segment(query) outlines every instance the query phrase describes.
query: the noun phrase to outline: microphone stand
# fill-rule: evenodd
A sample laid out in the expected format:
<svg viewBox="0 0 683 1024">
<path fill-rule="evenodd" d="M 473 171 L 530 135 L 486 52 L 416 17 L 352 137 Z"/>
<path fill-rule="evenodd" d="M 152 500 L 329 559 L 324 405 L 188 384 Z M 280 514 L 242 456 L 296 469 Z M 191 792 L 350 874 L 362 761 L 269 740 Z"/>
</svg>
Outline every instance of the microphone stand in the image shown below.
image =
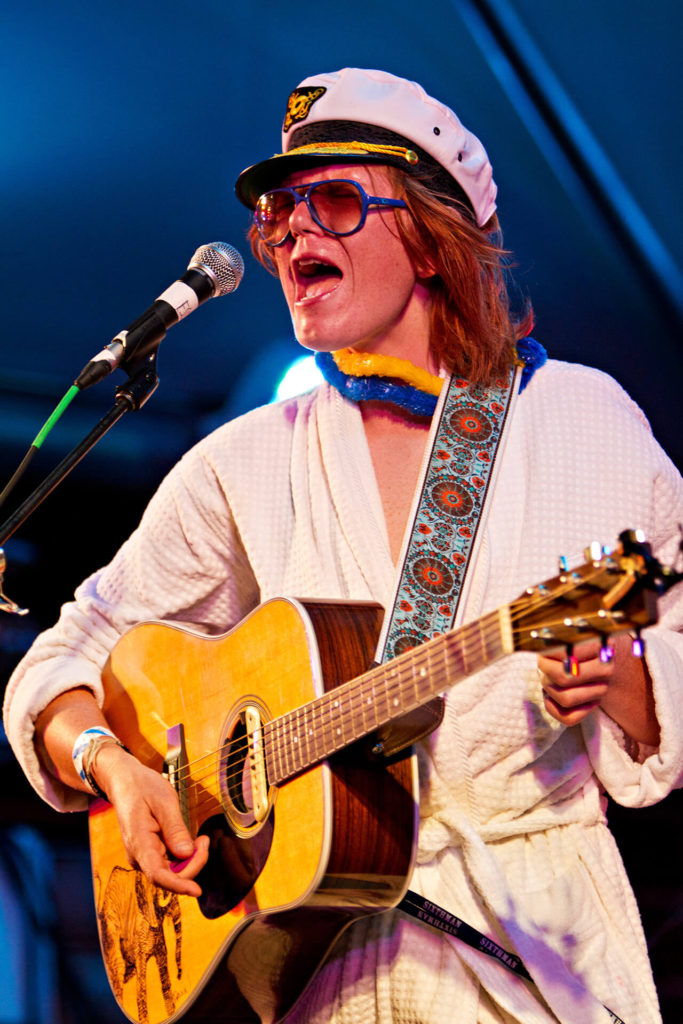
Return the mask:
<svg viewBox="0 0 683 1024">
<path fill-rule="evenodd" d="M 117 421 L 129 410 L 138 411 L 153 394 L 159 383 L 156 367 L 157 349 L 152 353 L 124 368 L 129 375 L 127 382 L 117 387 L 115 392 L 116 400 L 113 406 L 90 432 L 55 468 L 19 507 L 12 516 L 0 526 L 0 610 L 17 614 L 25 614 L 27 610 L 20 608 L 4 594 L 2 588 L 5 560 L 1 547 Z"/>
</svg>

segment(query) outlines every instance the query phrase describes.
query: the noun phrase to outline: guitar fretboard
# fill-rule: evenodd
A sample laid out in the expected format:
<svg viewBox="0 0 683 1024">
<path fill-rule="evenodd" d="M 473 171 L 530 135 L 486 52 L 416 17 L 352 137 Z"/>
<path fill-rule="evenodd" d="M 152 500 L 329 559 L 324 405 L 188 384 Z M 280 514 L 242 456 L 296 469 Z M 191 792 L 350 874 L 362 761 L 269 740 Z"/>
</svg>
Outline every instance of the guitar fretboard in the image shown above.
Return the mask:
<svg viewBox="0 0 683 1024">
<path fill-rule="evenodd" d="M 410 650 L 265 725 L 263 733 L 264 750 L 269 782 L 275 786 L 320 762 L 348 745 L 427 702 L 442 691 L 513 650 L 508 608 L 501 608 L 476 621 Z"/>
</svg>

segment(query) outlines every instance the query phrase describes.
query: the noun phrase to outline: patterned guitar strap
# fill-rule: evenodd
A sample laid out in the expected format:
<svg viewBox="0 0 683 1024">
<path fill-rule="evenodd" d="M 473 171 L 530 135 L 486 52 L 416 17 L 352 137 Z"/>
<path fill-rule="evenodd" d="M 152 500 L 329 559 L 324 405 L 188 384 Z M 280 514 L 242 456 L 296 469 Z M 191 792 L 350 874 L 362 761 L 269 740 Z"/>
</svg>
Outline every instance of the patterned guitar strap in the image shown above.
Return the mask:
<svg viewBox="0 0 683 1024">
<path fill-rule="evenodd" d="M 421 476 L 415 496 L 399 562 L 392 608 L 386 615 L 378 644 L 376 659 L 378 663 L 389 661 L 407 650 L 445 633 L 460 624 L 461 614 L 483 532 L 489 503 L 513 407 L 518 395 L 521 372 L 518 366 L 489 386 L 473 385 L 453 375 L 442 390 L 434 415 Z M 432 701 L 439 722 L 444 711 Z"/>
<path fill-rule="evenodd" d="M 375 657 L 378 665 L 459 625 L 477 557 L 515 403 L 529 378 L 528 370 L 513 368 L 506 379 L 497 379 L 492 386 L 472 385 L 454 375 L 443 389 L 435 411 L 420 484 L 417 489 L 402 550 L 391 612 L 386 614 Z M 519 957 L 444 909 L 409 889 L 396 908 L 492 957 L 522 978 L 533 981 Z M 427 735 L 442 722 L 444 709 L 443 698 L 439 697 L 380 732 L 377 749 L 388 757 Z M 615 1024 L 624 1024 L 623 1020 L 605 1006 L 606 1012 Z"/>
</svg>

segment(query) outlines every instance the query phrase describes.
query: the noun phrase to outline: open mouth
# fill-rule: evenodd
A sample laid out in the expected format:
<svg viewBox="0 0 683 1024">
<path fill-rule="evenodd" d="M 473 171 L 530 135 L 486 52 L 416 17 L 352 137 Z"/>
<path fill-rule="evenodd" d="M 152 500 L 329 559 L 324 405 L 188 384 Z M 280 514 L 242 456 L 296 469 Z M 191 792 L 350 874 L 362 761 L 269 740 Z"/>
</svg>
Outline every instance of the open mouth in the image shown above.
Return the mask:
<svg viewBox="0 0 683 1024">
<path fill-rule="evenodd" d="M 326 261 L 313 258 L 303 257 L 293 261 L 294 278 L 297 286 L 297 301 L 306 298 L 319 297 L 335 289 L 342 278 L 342 271 L 335 265 Z"/>
</svg>

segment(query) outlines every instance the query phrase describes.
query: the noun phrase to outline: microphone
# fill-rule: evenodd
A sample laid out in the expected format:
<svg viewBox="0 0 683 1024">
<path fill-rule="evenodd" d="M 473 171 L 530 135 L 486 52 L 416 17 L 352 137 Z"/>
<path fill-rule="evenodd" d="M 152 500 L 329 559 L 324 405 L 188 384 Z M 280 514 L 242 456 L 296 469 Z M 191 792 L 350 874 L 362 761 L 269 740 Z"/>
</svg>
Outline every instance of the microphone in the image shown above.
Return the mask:
<svg viewBox="0 0 683 1024">
<path fill-rule="evenodd" d="M 241 282 L 244 270 L 243 260 L 239 252 L 227 243 L 218 241 L 204 245 L 197 249 L 184 274 L 164 291 L 144 313 L 113 338 L 111 342 L 86 365 L 73 384 L 80 390 L 89 387 L 105 377 L 118 367 L 125 369 L 141 361 L 155 350 L 169 328 L 187 316 L 208 299 L 232 293 Z"/>
</svg>

